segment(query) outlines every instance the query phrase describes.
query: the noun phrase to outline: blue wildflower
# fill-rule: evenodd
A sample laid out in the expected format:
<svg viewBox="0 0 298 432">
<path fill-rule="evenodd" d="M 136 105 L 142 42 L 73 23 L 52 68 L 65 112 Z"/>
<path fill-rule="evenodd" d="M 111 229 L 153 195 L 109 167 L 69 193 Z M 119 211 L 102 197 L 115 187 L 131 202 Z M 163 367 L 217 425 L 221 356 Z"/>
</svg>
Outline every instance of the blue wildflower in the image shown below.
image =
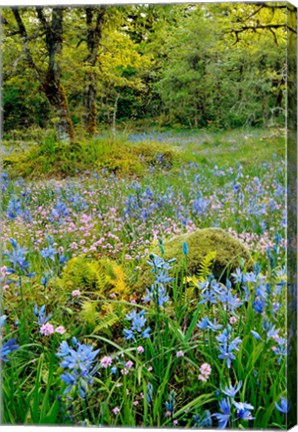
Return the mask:
<svg viewBox="0 0 298 432">
<path fill-rule="evenodd" d="M 100 350 L 93 351 L 93 345 L 78 344 L 76 350 L 66 345 L 64 340 L 60 346 L 60 352 L 58 352 L 56 356 L 64 358 L 60 364 L 61 367 L 72 369 L 76 369 L 84 372 L 88 372 L 96 356 Z"/>
<path fill-rule="evenodd" d="M 225 305 L 230 312 L 234 313 L 234 310 L 242 305 L 242 303 L 239 298 L 235 295 L 234 297 L 231 292 L 232 291 L 226 291 L 226 292 L 220 295 L 220 299 Z"/>
<path fill-rule="evenodd" d="M 135 310 L 134 309 L 131 313 L 126 315 L 126 319 L 131 322 L 131 329 L 125 329 L 123 330 L 125 339 L 130 341 L 130 339 L 135 340 L 135 333 L 139 333 L 140 334 L 145 338 L 149 338 L 150 327 L 147 327 L 144 331 L 144 327 L 147 320 L 144 316 L 145 312 L 143 309 L 140 313 L 135 312 L 137 311 Z"/>
<path fill-rule="evenodd" d="M 253 417 L 252 416 L 252 415 L 250 411 L 246 410 L 238 410 L 236 414 L 236 415 L 238 419 L 247 420 L 252 420 L 255 418 Z"/>
<path fill-rule="evenodd" d="M 12 244 L 12 248 L 11 252 L 7 252 L 5 253 L 7 261 L 11 263 L 13 268 L 7 270 L 11 272 L 12 273 L 19 272 L 29 277 L 33 275 L 26 272 L 26 270 L 29 266 L 29 264 L 26 258 L 27 253 L 28 253 L 26 249 L 21 247 L 15 240 L 11 238 L 10 241 L 11 246 Z"/>
<path fill-rule="evenodd" d="M 256 283 L 257 281 L 257 274 L 253 272 L 249 272 L 247 273 L 246 273 L 244 277 L 244 281 L 247 282 Z"/>
<path fill-rule="evenodd" d="M 3 344 L 1 348 L 1 360 L 7 362 L 8 360 L 7 355 L 8 355 L 19 348 L 19 346 L 16 342 L 16 340 L 14 337 Z"/>
<path fill-rule="evenodd" d="M 130 328 L 134 331 L 141 332 L 146 322 L 146 318 L 144 318 L 144 311 L 143 311 L 136 315 L 137 316 L 133 319 L 132 324 L 132 328 Z"/>
<path fill-rule="evenodd" d="M 244 281 L 244 277 L 243 273 L 240 268 L 236 268 L 235 273 L 232 273 L 232 275 L 234 279 L 235 283 L 242 283 Z"/>
<path fill-rule="evenodd" d="M 288 413 L 289 409 L 289 404 L 286 398 L 280 397 L 280 403 L 275 402 L 275 405 L 278 411 L 285 414 Z"/>
<path fill-rule="evenodd" d="M 133 331 L 129 329 L 124 329 L 123 331 L 125 339 L 128 340 L 132 339 L 135 340 L 135 336 Z"/>
<path fill-rule="evenodd" d="M 153 395 L 153 387 L 151 383 L 148 383 L 147 388 L 147 392 L 146 396 L 148 404 L 151 404 Z"/>
<path fill-rule="evenodd" d="M 93 377 L 98 369 L 98 363 L 93 367 L 96 355 L 100 352 L 100 349 L 93 351 L 93 346 L 82 344 L 76 341 L 76 349 L 71 348 L 65 340 L 60 345 L 60 349 L 56 355 L 62 359 L 60 366 L 66 369 L 70 369 L 70 372 L 67 371 L 59 377 L 68 385 L 64 392 L 65 394 L 70 392 L 76 386 L 79 394 L 83 399 L 86 395 L 88 390 L 88 385 L 93 383 Z"/>
<path fill-rule="evenodd" d="M 225 360 L 228 368 L 232 367 L 231 366 L 231 360 L 235 360 L 235 356 L 233 352 L 233 351 L 237 351 L 239 350 L 238 345 L 242 342 L 240 338 L 238 337 L 233 340 L 231 340 L 231 326 L 227 325 L 229 326 L 218 336 L 216 336 L 216 339 L 220 342 L 219 349 L 220 353 L 218 356 L 218 358 Z"/>
<path fill-rule="evenodd" d="M 168 400 L 168 401 L 165 402 L 166 410 L 172 413 L 174 412 L 175 402 L 175 392 L 173 389 L 170 393 Z"/>
<path fill-rule="evenodd" d="M 212 415 L 218 420 L 219 429 L 225 429 L 227 426 L 230 419 L 231 413 L 231 407 L 229 399 L 224 399 L 220 401 L 219 400 L 219 405 L 221 412 L 222 413 L 216 413 Z"/>
<path fill-rule="evenodd" d="M 224 388 L 226 389 L 221 389 L 222 393 L 229 397 L 234 398 L 239 391 L 242 386 L 242 381 L 239 381 L 238 385 L 236 386 L 235 387 L 230 384 L 229 387 Z"/>
<path fill-rule="evenodd" d="M 208 302 L 208 301 L 213 304 L 216 304 L 217 302 L 217 298 L 215 294 L 215 293 L 210 290 L 207 290 L 201 294 L 202 299 L 199 303 L 199 304 L 203 304 Z"/>
<path fill-rule="evenodd" d="M 56 220 L 60 221 L 62 217 L 63 218 L 69 215 L 68 210 L 68 209 L 66 205 L 60 200 L 58 200 L 55 207 L 53 209 L 51 213 L 51 220 Z"/>
<path fill-rule="evenodd" d="M 197 324 L 197 327 L 203 330 L 207 329 L 209 325 L 210 322 L 208 317 L 206 317 L 202 318 Z"/>
<path fill-rule="evenodd" d="M 57 252 L 55 248 L 50 245 L 46 248 L 42 249 L 40 253 L 42 257 L 46 259 L 48 258 L 52 260 L 53 262 L 55 259 L 55 255 Z"/>
<path fill-rule="evenodd" d="M 252 304 L 253 308 L 255 311 L 255 312 L 259 313 L 263 313 L 264 309 L 264 308 L 266 305 L 266 304 L 263 300 L 256 298 Z"/>
<path fill-rule="evenodd" d="M 183 242 L 183 254 L 187 256 L 189 251 L 188 246 L 189 245 L 185 242 Z"/>
<path fill-rule="evenodd" d="M 200 421 L 199 425 L 202 427 L 208 428 L 212 426 L 212 421 L 211 414 L 209 410 L 205 410 L 204 412 L 204 416 Z"/>
<path fill-rule="evenodd" d="M 64 255 L 59 255 L 59 263 L 63 265 L 68 261 L 68 258 Z"/>
<path fill-rule="evenodd" d="M 238 409 L 237 410 L 247 411 L 247 410 L 249 411 L 254 410 L 254 407 L 250 404 L 246 402 L 237 402 L 233 400 L 233 402 L 234 406 Z"/>
<path fill-rule="evenodd" d="M 251 333 L 253 337 L 257 340 L 262 340 L 261 336 L 255 331 L 251 330 Z"/>
<path fill-rule="evenodd" d="M 9 219 L 14 219 L 17 217 L 22 215 L 22 201 L 17 197 L 13 195 L 10 199 L 8 203 L 7 211 L 7 215 Z"/>
<path fill-rule="evenodd" d="M 150 327 L 147 327 L 142 333 L 142 337 L 145 338 L 149 338 L 150 336 L 150 334 L 149 334 L 151 330 Z"/>
<path fill-rule="evenodd" d="M 272 348 L 272 349 L 277 356 L 279 357 L 278 360 L 278 364 L 281 364 L 283 357 L 286 357 L 287 355 L 287 343 L 286 339 L 282 338 L 278 338 L 276 341 L 278 345 L 273 347 Z"/>
<path fill-rule="evenodd" d="M 34 308 L 34 314 L 38 319 L 38 325 L 41 326 L 47 323 L 52 316 L 52 314 L 46 315 L 45 310 L 45 305 L 42 305 L 40 309 L 39 310 L 37 305 L 35 305 Z"/>
</svg>

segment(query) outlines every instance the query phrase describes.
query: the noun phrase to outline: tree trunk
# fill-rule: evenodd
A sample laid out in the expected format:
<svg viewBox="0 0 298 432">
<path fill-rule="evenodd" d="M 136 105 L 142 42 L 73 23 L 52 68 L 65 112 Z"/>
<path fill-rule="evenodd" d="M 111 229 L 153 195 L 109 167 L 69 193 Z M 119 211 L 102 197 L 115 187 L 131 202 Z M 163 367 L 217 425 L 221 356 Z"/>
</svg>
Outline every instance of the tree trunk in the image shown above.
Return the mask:
<svg viewBox="0 0 298 432">
<path fill-rule="evenodd" d="M 45 93 L 54 112 L 58 120 L 57 127 L 57 136 L 60 141 L 71 142 L 74 138 L 74 132 L 67 101 L 61 82 L 61 73 L 59 61 L 59 57 L 62 53 L 63 35 L 63 8 L 56 7 L 52 9 L 52 19 L 50 23 L 46 18 L 43 7 L 36 7 L 37 16 L 41 24 L 45 31 L 45 37 L 48 59 L 48 65 L 46 73 L 39 68 L 34 61 L 29 48 L 29 40 L 26 28 L 23 22 L 18 8 L 12 8 L 18 26 L 19 32 L 24 41 L 25 53 L 29 64 L 36 73 L 42 89 Z"/>
<path fill-rule="evenodd" d="M 88 83 L 86 88 L 86 92 L 85 105 L 87 114 L 86 119 L 86 129 L 89 136 L 94 136 L 96 129 L 96 119 L 97 111 L 96 100 L 97 96 L 96 81 L 96 73 L 88 73 L 86 79 L 87 77 Z"/>
<path fill-rule="evenodd" d="M 57 136 L 59 141 L 66 142 L 71 142 L 74 138 L 74 130 L 70 115 L 67 99 L 61 82 L 61 70 L 59 60 L 60 55 L 62 54 L 63 34 L 63 8 L 57 7 L 52 10 L 52 20 L 51 25 L 47 22 L 43 14 L 43 9 L 36 9 L 40 20 L 45 25 L 46 31 L 46 42 L 49 59 L 48 68 L 44 84 L 44 90 L 51 106 L 52 106 L 58 120 L 57 123 Z"/>
<path fill-rule="evenodd" d="M 118 92 L 115 100 L 113 112 L 112 129 L 112 134 L 114 140 L 116 136 L 116 122 L 118 107 L 118 102 L 120 97 L 120 93 L 119 95 Z"/>
<path fill-rule="evenodd" d="M 74 138 L 74 130 L 71 119 L 67 100 L 64 91 L 63 87 L 59 79 L 57 80 L 53 79 L 50 74 L 43 87 L 46 95 L 58 121 L 57 122 L 56 131 L 57 129 L 57 139 L 62 142 L 72 142 Z"/>
<path fill-rule="evenodd" d="M 89 136 L 93 136 L 96 131 L 96 120 L 97 108 L 96 104 L 97 94 L 97 77 L 95 68 L 97 63 L 99 43 L 102 35 L 102 26 L 105 12 L 105 8 L 101 7 L 98 9 L 94 7 L 86 7 L 87 42 L 88 54 L 86 61 L 88 67 L 88 71 L 86 74 L 85 106 L 86 112 L 86 129 Z M 95 23 L 93 21 L 95 12 L 97 11 Z"/>
</svg>

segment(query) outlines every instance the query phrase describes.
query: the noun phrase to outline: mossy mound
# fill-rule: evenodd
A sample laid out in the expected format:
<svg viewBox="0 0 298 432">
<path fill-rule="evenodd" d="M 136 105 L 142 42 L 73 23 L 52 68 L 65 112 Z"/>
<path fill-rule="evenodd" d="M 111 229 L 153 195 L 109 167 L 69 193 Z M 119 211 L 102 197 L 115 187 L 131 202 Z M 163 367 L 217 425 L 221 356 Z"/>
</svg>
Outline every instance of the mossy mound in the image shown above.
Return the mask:
<svg viewBox="0 0 298 432">
<path fill-rule="evenodd" d="M 165 170 L 171 169 L 176 162 L 181 160 L 182 155 L 178 150 L 164 144 L 156 143 L 150 143 L 150 146 L 143 143 L 131 143 L 125 140 L 114 140 L 110 138 L 104 139 L 95 139 L 88 141 L 75 142 L 71 144 L 59 143 L 54 140 L 48 139 L 39 145 L 28 146 L 23 148 L 19 146 L 3 158 L 3 165 L 11 177 L 22 177 L 31 179 L 50 178 L 62 178 L 74 176 L 85 173 L 87 171 L 100 171 L 105 168 L 108 172 L 114 173 L 120 176 L 141 176 L 146 174 L 151 166 L 155 166 Z"/>
<path fill-rule="evenodd" d="M 185 258 L 183 252 L 183 245 L 185 241 L 188 246 L 188 252 L 187 263 L 188 273 L 192 275 L 197 275 L 204 259 L 210 252 L 216 252 L 211 269 L 213 275 L 219 280 L 224 281 L 227 275 L 234 271 L 239 265 L 241 259 L 244 261 L 245 267 L 248 271 L 253 269 L 253 260 L 247 248 L 241 243 L 221 228 L 207 228 L 201 229 L 194 232 L 181 235 L 166 241 L 163 243 L 164 251 L 164 258 L 166 261 L 175 257 L 179 268 Z M 141 291 L 150 286 L 154 278 L 151 271 L 151 267 L 145 262 L 141 266 L 140 276 L 136 284 L 136 290 Z M 160 256 L 161 252 L 159 247 L 155 247 L 151 252 Z"/>
</svg>

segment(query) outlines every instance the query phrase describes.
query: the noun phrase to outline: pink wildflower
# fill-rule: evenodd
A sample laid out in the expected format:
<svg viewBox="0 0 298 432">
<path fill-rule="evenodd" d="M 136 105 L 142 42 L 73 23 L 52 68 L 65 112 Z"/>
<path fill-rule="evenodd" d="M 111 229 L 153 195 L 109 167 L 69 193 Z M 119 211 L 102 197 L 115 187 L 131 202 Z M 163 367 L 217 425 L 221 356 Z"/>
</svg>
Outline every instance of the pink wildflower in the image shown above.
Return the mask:
<svg viewBox="0 0 298 432">
<path fill-rule="evenodd" d="M 137 352 L 140 354 L 144 352 L 144 348 L 141 346 L 140 345 L 137 349 Z"/>
<path fill-rule="evenodd" d="M 66 331 L 64 327 L 62 326 L 58 326 L 55 330 L 55 332 L 61 334 L 61 335 L 65 333 Z"/>
<path fill-rule="evenodd" d="M 126 364 L 126 367 L 129 369 L 131 369 L 133 365 L 133 363 L 130 359 Z"/>
<path fill-rule="evenodd" d="M 200 368 L 200 372 L 204 375 L 210 375 L 211 373 L 211 366 L 207 363 L 203 363 Z"/>
<path fill-rule="evenodd" d="M 73 290 L 72 293 L 72 297 L 75 297 L 80 296 L 81 293 L 80 290 L 76 289 L 78 290 Z"/>
<path fill-rule="evenodd" d="M 111 411 L 116 415 L 120 413 L 120 408 L 118 407 L 116 407 Z"/>
<path fill-rule="evenodd" d="M 204 376 L 206 375 L 199 374 L 198 379 L 202 381 L 207 382 L 207 381 L 209 377 L 210 376 Z"/>
<path fill-rule="evenodd" d="M 232 324 L 236 324 L 238 321 L 236 317 L 232 316 L 229 320 L 229 323 Z"/>
<path fill-rule="evenodd" d="M 45 336 L 46 336 L 50 335 L 54 333 L 54 329 L 53 325 L 49 324 L 51 323 L 45 323 L 47 324 L 43 324 L 40 329 L 40 333 Z"/>
<path fill-rule="evenodd" d="M 207 363 L 203 363 L 200 368 L 200 373 L 198 377 L 198 379 L 202 381 L 207 382 L 211 373 L 211 366 Z"/>
<path fill-rule="evenodd" d="M 180 350 L 176 352 L 176 357 L 178 358 L 184 356 L 184 352 L 181 350 Z"/>
<path fill-rule="evenodd" d="M 107 368 L 107 367 L 112 365 L 112 358 L 109 356 L 105 356 L 105 357 L 101 359 L 101 367 L 106 368 Z"/>
</svg>

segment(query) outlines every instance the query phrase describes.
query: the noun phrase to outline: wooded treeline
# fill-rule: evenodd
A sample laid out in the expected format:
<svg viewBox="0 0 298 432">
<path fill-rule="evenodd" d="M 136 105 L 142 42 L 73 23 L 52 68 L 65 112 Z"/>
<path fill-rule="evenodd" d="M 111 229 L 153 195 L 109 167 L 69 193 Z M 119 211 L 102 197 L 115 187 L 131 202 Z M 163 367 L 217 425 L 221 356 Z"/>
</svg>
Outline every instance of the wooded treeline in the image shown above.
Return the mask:
<svg viewBox="0 0 298 432">
<path fill-rule="evenodd" d="M 198 128 L 202 127 L 233 128 L 245 125 L 259 125 L 282 124 L 285 114 L 286 68 L 286 49 L 287 31 L 296 31 L 287 27 L 288 4 L 284 3 L 195 3 L 197 4 L 55 7 L 4 8 L 1 15 L 2 39 L 4 131 L 35 126 L 56 128 L 58 139 L 71 141 L 77 132 L 92 135 L 107 127 L 115 129 L 117 123 L 156 124 L 165 126 Z"/>
</svg>

